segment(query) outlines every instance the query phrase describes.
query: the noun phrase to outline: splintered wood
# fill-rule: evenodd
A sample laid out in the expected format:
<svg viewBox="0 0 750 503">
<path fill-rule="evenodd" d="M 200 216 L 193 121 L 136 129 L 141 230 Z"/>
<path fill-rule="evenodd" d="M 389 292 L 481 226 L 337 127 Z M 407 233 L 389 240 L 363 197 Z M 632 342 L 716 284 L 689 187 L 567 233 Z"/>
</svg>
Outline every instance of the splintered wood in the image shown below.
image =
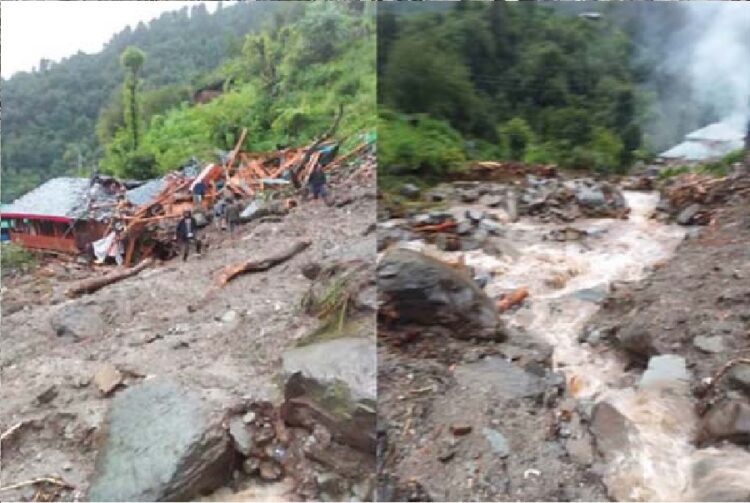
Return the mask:
<svg viewBox="0 0 750 503">
<path fill-rule="evenodd" d="M 216 282 L 219 287 L 223 286 L 239 275 L 249 273 L 265 271 L 279 264 L 288 260 L 303 251 L 311 245 L 311 241 L 307 240 L 297 242 L 289 249 L 276 255 L 258 260 L 256 259 L 251 259 L 241 263 L 227 266 L 218 277 Z"/>
<path fill-rule="evenodd" d="M 527 287 L 520 287 L 504 297 L 497 301 L 497 305 L 498 311 L 502 313 L 507 311 L 513 307 L 519 304 L 528 297 L 529 293 Z"/>
</svg>

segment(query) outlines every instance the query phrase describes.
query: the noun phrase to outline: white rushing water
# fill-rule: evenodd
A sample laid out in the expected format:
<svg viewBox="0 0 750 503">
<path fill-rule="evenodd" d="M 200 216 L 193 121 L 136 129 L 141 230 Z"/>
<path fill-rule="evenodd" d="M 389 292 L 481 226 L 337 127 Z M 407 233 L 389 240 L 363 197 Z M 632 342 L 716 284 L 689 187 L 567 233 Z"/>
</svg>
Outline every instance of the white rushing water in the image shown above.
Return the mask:
<svg viewBox="0 0 750 503">
<path fill-rule="evenodd" d="M 460 257 L 467 265 L 493 275 L 485 290 L 492 297 L 524 285 L 529 291 L 530 307 L 520 309 L 505 317 L 509 323 L 522 326 L 530 335 L 554 345 L 554 365 L 565 372 L 569 390 L 576 397 L 609 402 L 631 421 L 634 427 L 629 440 L 630 448 L 608 464 L 604 479 L 611 497 L 620 501 L 698 501 L 717 497 L 716 488 L 736 486 L 750 491 L 750 454 L 739 448 L 697 449 L 691 444 L 698 421 L 691 402 L 687 383 L 671 382 L 669 387 L 622 387 L 623 365 L 610 351 L 579 342 L 579 337 L 586 323 L 599 308 L 596 303 L 580 298 L 604 293 L 614 281 L 640 281 L 655 266 L 669 259 L 684 237 L 685 229 L 659 223 L 648 218 L 659 200 L 656 193 L 624 192 L 632 213 L 627 220 L 605 219 L 578 220 L 570 226 L 586 231 L 590 236 L 580 241 L 562 242 L 542 239 L 548 232 L 561 226 L 524 221 L 504 224 L 508 230 L 506 247 L 511 248 L 499 257 L 480 251 L 443 253 L 431 245 L 413 241 L 409 246 L 451 261 Z M 457 214 L 463 214 L 470 206 L 451 209 Z M 496 214 L 502 221 L 506 218 L 501 209 Z"/>
</svg>

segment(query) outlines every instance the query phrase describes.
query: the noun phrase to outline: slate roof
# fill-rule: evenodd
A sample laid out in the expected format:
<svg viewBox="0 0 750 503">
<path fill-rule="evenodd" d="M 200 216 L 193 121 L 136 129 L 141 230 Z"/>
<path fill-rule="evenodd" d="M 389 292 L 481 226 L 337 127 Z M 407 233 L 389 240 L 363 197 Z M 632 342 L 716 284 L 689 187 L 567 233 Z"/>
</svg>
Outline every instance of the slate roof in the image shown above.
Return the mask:
<svg viewBox="0 0 750 503">
<path fill-rule="evenodd" d="M 52 179 L 32 190 L 10 204 L 2 206 L 2 214 L 14 214 L 33 215 L 69 218 L 78 218 L 85 215 L 87 203 L 87 197 L 90 186 L 90 180 L 86 178 L 61 177 Z"/>
</svg>

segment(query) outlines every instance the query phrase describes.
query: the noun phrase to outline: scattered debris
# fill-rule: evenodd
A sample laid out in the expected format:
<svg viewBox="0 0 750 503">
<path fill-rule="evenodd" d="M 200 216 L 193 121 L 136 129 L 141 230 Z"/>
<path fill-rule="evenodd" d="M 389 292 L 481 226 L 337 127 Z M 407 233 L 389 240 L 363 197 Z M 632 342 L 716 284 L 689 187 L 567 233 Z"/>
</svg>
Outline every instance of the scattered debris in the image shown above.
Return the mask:
<svg viewBox="0 0 750 503">
<path fill-rule="evenodd" d="M 508 294 L 501 297 L 497 302 L 497 307 L 498 311 L 502 313 L 507 311 L 513 307 L 520 304 L 528 297 L 529 293 L 527 287 L 520 287 Z"/>
<path fill-rule="evenodd" d="M 289 249 L 274 256 L 258 260 L 256 259 L 251 259 L 245 262 L 235 265 L 227 266 L 217 279 L 217 284 L 222 287 L 237 276 L 243 274 L 264 271 L 288 260 L 299 253 L 300 253 L 310 246 L 311 241 L 299 241 L 289 248 Z"/>
</svg>

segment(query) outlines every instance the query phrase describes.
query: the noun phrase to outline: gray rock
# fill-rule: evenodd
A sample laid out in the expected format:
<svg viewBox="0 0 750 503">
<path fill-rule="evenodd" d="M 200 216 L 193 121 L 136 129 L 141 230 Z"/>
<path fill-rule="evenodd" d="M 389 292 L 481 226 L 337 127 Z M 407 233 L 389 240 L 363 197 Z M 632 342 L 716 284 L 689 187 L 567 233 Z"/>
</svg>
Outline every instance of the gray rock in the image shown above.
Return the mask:
<svg viewBox="0 0 750 503">
<path fill-rule="evenodd" d="M 527 398 L 538 399 L 544 394 L 546 387 L 543 379 L 502 358 L 494 357 L 488 357 L 478 362 L 459 366 L 455 370 L 455 377 L 460 387 L 474 390 L 478 393 L 486 391 L 499 401 Z"/>
<path fill-rule="evenodd" d="M 693 344 L 699 349 L 704 352 L 709 353 L 721 353 L 725 351 L 724 339 L 720 336 L 698 336 L 693 339 Z"/>
<path fill-rule="evenodd" d="M 592 464 L 594 460 L 593 451 L 590 438 L 586 435 L 576 439 L 566 439 L 565 446 L 569 457 L 575 462 L 581 465 L 588 466 Z"/>
<path fill-rule="evenodd" d="M 639 356 L 650 356 L 656 353 L 654 346 L 654 338 L 650 330 L 646 324 L 639 321 L 633 321 L 617 332 L 616 339 L 622 348 L 630 352 Z"/>
<path fill-rule="evenodd" d="M 737 364 L 728 373 L 727 378 L 728 382 L 733 386 L 744 391 L 746 393 L 750 393 L 750 364 Z"/>
<path fill-rule="evenodd" d="M 484 219 L 479 222 L 479 228 L 485 230 L 490 234 L 498 236 L 503 235 L 504 231 L 502 225 L 495 221 L 488 219 Z"/>
<path fill-rule="evenodd" d="M 251 435 L 246 426 L 246 424 L 243 418 L 238 416 L 233 416 L 229 422 L 229 432 L 234 448 L 244 456 L 248 456 L 253 448 L 254 443 Z"/>
<path fill-rule="evenodd" d="M 743 445 L 750 444 L 750 405 L 744 402 L 737 400 L 725 400 L 710 408 L 703 418 L 701 424 L 699 439 L 700 442 L 727 440 Z"/>
<path fill-rule="evenodd" d="M 643 389 L 650 388 L 658 388 L 668 386 L 676 386 L 687 385 L 690 377 L 686 367 L 685 359 L 677 355 L 669 354 L 654 356 L 649 360 L 647 369 L 641 378 L 639 384 L 639 388 Z"/>
<path fill-rule="evenodd" d="M 479 191 L 468 189 L 470 190 L 464 190 L 460 192 L 460 200 L 465 203 L 471 203 L 477 201 L 479 197 Z"/>
<path fill-rule="evenodd" d="M 420 196 L 420 191 L 419 187 L 414 184 L 406 183 L 401 186 L 399 193 L 404 197 L 410 199 L 416 199 Z"/>
<path fill-rule="evenodd" d="M 239 316 L 237 312 L 233 310 L 228 310 L 221 318 L 222 323 L 231 324 L 237 321 Z"/>
<path fill-rule="evenodd" d="M 214 489 L 224 484 L 231 474 L 233 456 L 228 437 L 222 427 L 220 415 L 214 414 L 200 396 L 170 381 L 151 378 L 116 395 L 112 403 L 104 430 L 105 434 L 104 443 L 97 456 L 95 470 L 87 497 L 91 501 L 170 501 L 189 500 L 200 493 Z"/>
<path fill-rule="evenodd" d="M 701 204 L 694 203 L 683 209 L 677 216 L 675 220 L 678 224 L 683 225 L 689 225 L 692 221 L 695 216 L 701 209 Z"/>
<path fill-rule="evenodd" d="M 464 339 L 477 338 L 497 340 L 505 339 L 506 333 L 500 320 L 494 303 L 467 274 L 429 256 L 411 250 L 397 249 L 387 252 L 378 265 L 377 271 L 379 295 L 382 301 L 381 305 L 393 307 L 399 314 L 401 322 L 425 325 L 439 325 L 449 329 L 455 337 Z"/>
<path fill-rule="evenodd" d="M 481 196 L 478 203 L 488 207 L 494 208 L 498 207 L 503 204 L 503 199 L 501 196 L 489 194 L 484 194 L 486 195 Z"/>
<path fill-rule="evenodd" d="M 583 206 L 594 208 L 603 206 L 607 203 L 604 194 L 600 189 L 582 186 L 577 189 L 577 191 L 575 195 L 577 202 Z"/>
<path fill-rule="evenodd" d="M 36 396 L 36 402 L 41 405 L 49 403 L 58 395 L 58 388 L 54 385 L 50 385 L 43 391 Z"/>
<path fill-rule="evenodd" d="M 476 224 L 477 224 L 485 218 L 485 214 L 481 210 L 470 209 L 465 211 L 465 215 L 467 219 Z"/>
<path fill-rule="evenodd" d="M 471 233 L 475 228 L 471 221 L 467 220 L 463 220 L 457 223 L 456 229 L 456 233 L 460 235 L 467 235 Z"/>
<path fill-rule="evenodd" d="M 474 280 L 480 288 L 484 289 L 492 278 L 492 276 L 488 273 L 483 271 L 478 273 L 474 275 Z"/>
<path fill-rule="evenodd" d="M 318 414 L 317 421 L 327 428 L 337 441 L 367 452 L 374 452 L 375 444 L 376 368 L 376 354 L 374 340 L 361 338 L 345 337 L 288 350 L 282 356 L 282 372 L 286 379 L 284 392 L 287 405 L 286 413 L 289 424 L 304 422 L 295 412 L 300 412 L 290 400 L 302 398 L 314 404 L 314 408 L 301 414 Z"/>
<path fill-rule="evenodd" d="M 630 443 L 629 438 L 634 428 L 630 421 L 613 406 L 606 402 L 599 402 L 593 408 L 590 430 L 596 441 L 596 447 L 598 451 L 605 459 L 610 460 L 614 458 L 620 453 L 625 452 L 629 447 Z"/>
<path fill-rule="evenodd" d="M 74 340 L 78 340 L 88 338 L 100 337 L 106 328 L 103 308 L 95 304 L 83 304 L 79 302 L 75 302 L 63 306 L 52 316 L 50 322 L 52 328 L 58 336 L 72 337 Z"/>
<path fill-rule="evenodd" d="M 600 285 L 600 286 L 578 290 L 572 293 L 572 296 L 580 300 L 581 300 L 598 304 L 602 303 L 609 293 L 607 285 Z"/>
<path fill-rule="evenodd" d="M 195 219 L 197 227 L 201 228 L 204 227 L 209 224 L 209 221 L 206 215 L 203 211 L 195 211 L 191 214 Z"/>
<path fill-rule="evenodd" d="M 506 439 L 503 434 L 496 430 L 491 428 L 483 428 L 483 434 L 489 443 L 492 450 L 498 457 L 504 458 L 510 455 L 510 447 Z"/>
<path fill-rule="evenodd" d="M 271 212 L 267 206 L 263 203 L 256 201 L 252 201 L 240 212 L 240 221 L 245 223 L 271 214 Z"/>
</svg>

